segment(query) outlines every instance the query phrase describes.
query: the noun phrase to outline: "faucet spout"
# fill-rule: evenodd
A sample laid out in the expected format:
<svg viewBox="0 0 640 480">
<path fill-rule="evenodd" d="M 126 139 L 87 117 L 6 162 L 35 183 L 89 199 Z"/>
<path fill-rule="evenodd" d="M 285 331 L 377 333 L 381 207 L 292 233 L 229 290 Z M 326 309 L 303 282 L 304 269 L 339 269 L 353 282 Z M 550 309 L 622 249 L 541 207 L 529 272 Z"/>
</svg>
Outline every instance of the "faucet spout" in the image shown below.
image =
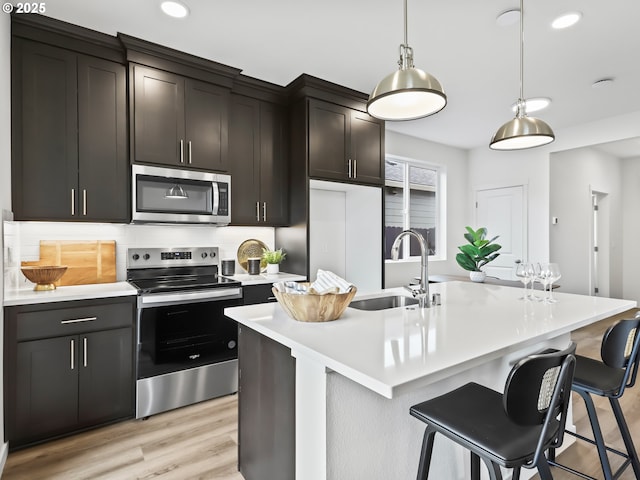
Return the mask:
<svg viewBox="0 0 640 480">
<path fill-rule="evenodd" d="M 419 289 L 412 288 L 411 291 L 413 296 L 418 299 L 420 308 L 430 308 L 431 304 L 429 291 L 428 268 L 428 245 L 423 235 L 412 229 L 401 231 L 394 241 L 391 250 L 391 255 L 393 260 L 398 260 L 400 246 L 402 239 L 406 236 L 412 236 L 416 238 L 419 244 L 421 252 L 421 264 L 420 287 Z"/>
</svg>

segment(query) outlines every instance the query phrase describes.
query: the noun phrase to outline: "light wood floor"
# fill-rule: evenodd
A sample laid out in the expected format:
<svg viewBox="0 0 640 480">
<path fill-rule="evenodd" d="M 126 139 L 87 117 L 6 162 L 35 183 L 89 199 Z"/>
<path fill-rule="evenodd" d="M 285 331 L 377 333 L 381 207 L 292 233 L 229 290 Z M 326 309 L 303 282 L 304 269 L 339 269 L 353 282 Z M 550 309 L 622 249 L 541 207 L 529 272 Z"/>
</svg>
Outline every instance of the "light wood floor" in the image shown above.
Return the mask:
<svg viewBox="0 0 640 480">
<path fill-rule="evenodd" d="M 237 396 L 228 396 L 151 417 L 145 421 L 131 420 L 15 452 L 10 453 L 2 476 L 3 480 L 89 480 L 130 480 L 137 479 L 182 480 L 197 479 L 244 480 L 237 470 Z M 608 326 L 619 317 L 631 318 L 634 312 L 600 322 L 575 332 L 574 339 L 578 344 L 578 353 L 598 358 L 602 335 Z M 578 442 L 558 459 L 597 478 L 602 478 L 597 455 L 593 447 Z M 636 444 L 640 446 L 640 385 L 625 392 L 621 402 Z M 608 402 L 596 401 L 604 434 L 610 443 L 623 450 Z M 590 432 L 590 428 L 582 400 L 574 397 L 574 420 L 580 433 Z M 554 479 L 561 480 L 578 478 L 554 468 Z M 620 480 L 631 480 L 635 478 L 630 467 L 621 475 Z M 618 465 L 617 458 L 611 457 L 612 464 Z"/>
</svg>

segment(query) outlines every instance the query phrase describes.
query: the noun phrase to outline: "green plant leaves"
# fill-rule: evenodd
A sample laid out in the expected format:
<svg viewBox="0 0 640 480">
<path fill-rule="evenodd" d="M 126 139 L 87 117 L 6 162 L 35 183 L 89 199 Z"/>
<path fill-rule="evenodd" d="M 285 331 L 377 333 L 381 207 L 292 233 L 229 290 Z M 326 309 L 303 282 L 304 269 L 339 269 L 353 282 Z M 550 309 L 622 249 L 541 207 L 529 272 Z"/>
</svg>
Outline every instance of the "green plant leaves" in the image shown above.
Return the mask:
<svg viewBox="0 0 640 480">
<path fill-rule="evenodd" d="M 503 247 L 494 242 L 498 237 L 497 235 L 490 240 L 485 239 L 488 230 L 484 227 L 475 230 L 467 225 L 464 237 L 469 243 L 458 247 L 461 252 L 456 255 L 456 262 L 464 269 L 470 271 L 480 271 L 481 267 L 494 260 L 500 255 L 496 252 Z"/>
</svg>

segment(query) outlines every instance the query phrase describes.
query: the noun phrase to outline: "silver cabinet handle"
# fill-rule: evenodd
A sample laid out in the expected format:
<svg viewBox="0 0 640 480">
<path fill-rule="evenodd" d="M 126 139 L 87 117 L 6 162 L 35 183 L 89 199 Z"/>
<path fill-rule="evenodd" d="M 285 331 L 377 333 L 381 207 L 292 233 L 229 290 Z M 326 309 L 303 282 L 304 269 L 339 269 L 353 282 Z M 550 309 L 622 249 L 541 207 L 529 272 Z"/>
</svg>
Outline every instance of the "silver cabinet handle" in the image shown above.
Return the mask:
<svg viewBox="0 0 640 480">
<path fill-rule="evenodd" d="M 85 189 L 83 189 L 83 215 L 86 216 L 87 214 L 87 190 Z"/>
<path fill-rule="evenodd" d="M 357 178 L 357 159 L 354 159 L 353 162 L 353 178 Z"/>
<path fill-rule="evenodd" d="M 352 178 L 352 160 L 350 159 L 348 159 L 348 177 L 351 178 Z"/>
<path fill-rule="evenodd" d="M 260 219 L 260 207 L 259 202 L 256 202 L 256 219 L 259 223 Z"/>
<path fill-rule="evenodd" d="M 82 318 L 66 320 L 63 320 L 59 323 L 64 324 L 68 324 L 85 322 L 97 320 L 97 317 L 86 317 Z"/>
<path fill-rule="evenodd" d="M 180 159 L 180 163 L 184 163 L 184 141 L 182 138 L 180 141 L 180 153 L 179 157 Z"/>
<path fill-rule="evenodd" d="M 74 216 L 75 214 L 75 188 L 72 188 L 71 191 L 71 215 Z"/>
<path fill-rule="evenodd" d="M 191 164 L 192 164 L 192 142 L 190 141 L 188 141 L 188 163 Z"/>
<path fill-rule="evenodd" d="M 87 338 L 85 337 L 83 337 L 83 366 L 86 367 L 87 367 L 88 345 Z"/>
<path fill-rule="evenodd" d="M 265 202 L 263 202 L 263 221 L 266 222 L 267 220 L 267 203 Z"/>
<path fill-rule="evenodd" d="M 70 342 L 70 364 L 71 370 L 75 370 L 75 340 L 72 339 Z"/>
</svg>

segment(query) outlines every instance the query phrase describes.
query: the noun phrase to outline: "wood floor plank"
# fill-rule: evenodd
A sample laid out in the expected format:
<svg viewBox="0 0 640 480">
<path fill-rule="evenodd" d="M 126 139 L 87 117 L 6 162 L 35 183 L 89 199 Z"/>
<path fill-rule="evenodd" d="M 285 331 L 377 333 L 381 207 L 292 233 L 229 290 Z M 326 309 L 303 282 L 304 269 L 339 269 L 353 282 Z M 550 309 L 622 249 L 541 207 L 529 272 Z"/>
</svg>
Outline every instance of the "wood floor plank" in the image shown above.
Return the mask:
<svg viewBox="0 0 640 480">
<path fill-rule="evenodd" d="M 4 480 L 244 480 L 237 470 L 237 396 L 231 395 L 150 417 L 148 420 L 130 420 L 10 453 L 2 476 Z M 579 354 L 598 358 L 602 336 L 607 327 L 619 318 L 631 318 L 636 310 L 587 326 L 571 335 L 577 343 Z M 559 456 L 559 460 L 599 479 L 603 477 L 595 448 L 578 441 Z M 640 385 L 626 391 L 621 402 L 635 442 L 640 444 Z M 607 399 L 596 398 L 595 401 L 605 438 L 619 449 L 623 446 Z M 574 394 L 573 403 L 574 422 L 579 433 L 589 434 L 590 428 L 583 401 Z M 554 468 L 553 475 L 555 480 L 576 480 L 575 476 Z M 633 471 L 629 467 L 619 480 L 634 480 Z M 612 465 L 619 465 L 619 460 L 612 457 Z"/>
</svg>

